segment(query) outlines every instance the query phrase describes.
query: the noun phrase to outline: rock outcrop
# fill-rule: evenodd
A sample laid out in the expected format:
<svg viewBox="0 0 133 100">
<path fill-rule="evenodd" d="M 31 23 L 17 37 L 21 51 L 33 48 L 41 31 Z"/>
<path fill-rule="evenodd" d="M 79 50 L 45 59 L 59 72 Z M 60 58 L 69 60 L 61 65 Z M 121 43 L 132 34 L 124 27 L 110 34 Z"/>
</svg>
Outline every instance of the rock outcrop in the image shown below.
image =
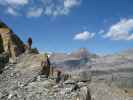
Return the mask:
<svg viewBox="0 0 133 100">
<path fill-rule="evenodd" d="M 8 26 L 7 28 L 7 25 L 2 22 L 0 22 L 0 53 L 4 52 L 8 53 L 10 57 L 16 57 L 24 52 L 24 44 L 23 43 L 17 35 L 15 34 L 14 33 Z"/>
</svg>

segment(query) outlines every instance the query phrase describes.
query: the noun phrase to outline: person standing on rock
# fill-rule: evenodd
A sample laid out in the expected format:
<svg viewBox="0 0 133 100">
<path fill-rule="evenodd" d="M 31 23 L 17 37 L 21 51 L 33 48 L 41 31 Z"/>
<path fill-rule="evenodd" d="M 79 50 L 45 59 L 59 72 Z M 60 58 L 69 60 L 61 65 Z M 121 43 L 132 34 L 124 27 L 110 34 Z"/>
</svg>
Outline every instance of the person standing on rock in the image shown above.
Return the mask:
<svg viewBox="0 0 133 100">
<path fill-rule="evenodd" d="M 28 44 L 24 45 L 25 53 L 28 54 L 26 53 L 31 53 L 32 42 L 32 38 L 30 36 L 27 41 L 27 43 Z"/>
<path fill-rule="evenodd" d="M 46 75 L 47 79 L 49 77 L 50 71 L 50 64 L 51 66 L 50 61 L 48 56 L 45 52 L 44 57 L 44 59 L 41 64 L 42 68 L 41 75 Z"/>
<path fill-rule="evenodd" d="M 32 44 L 32 39 L 33 38 L 29 37 L 27 43 L 28 41 L 28 47 L 30 51 Z"/>
</svg>

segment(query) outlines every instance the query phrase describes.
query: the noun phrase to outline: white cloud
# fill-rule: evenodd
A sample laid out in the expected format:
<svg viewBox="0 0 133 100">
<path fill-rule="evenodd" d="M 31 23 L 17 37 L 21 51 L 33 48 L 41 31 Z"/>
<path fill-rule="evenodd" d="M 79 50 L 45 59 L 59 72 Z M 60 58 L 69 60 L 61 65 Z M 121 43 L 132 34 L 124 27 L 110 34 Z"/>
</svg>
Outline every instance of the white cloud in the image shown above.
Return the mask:
<svg viewBox="0 0 133 100">
<path fill-rule="evenodd" d="M 52 15 L 53 11 L 52 12 L 53 6 L 54 5 L 49 5 L 51 6 L 47 6 L 45 9 L 45 12 L 43 12 L 47 15 Z"/>
<path fill-rule="evenodd" d="M 13 11 L 17 11 L 23 15 L 25 15 L 29 17 L 30 16 L 38 17 L 42 15 L 55 16 L 65 15 L 69 14 L 69 13 L 72 9 L 73 8 L 80 5 L 81 1 L 82 0 L 37 0 L 39 1 L 35 0 L 0 0 L 0 5 L 4 6 L 2 8 L 2 9 L 6 9 L 10 7 L 11 8 L 15 10 Z M 36 11 L 30 10 L 29 12 L 29 10 L 32 6 L 35 10 Z M 13 15 L 12 13 L 11 15 Z"/>
<path fill-rule="evenodd" d="M 23 5 L 28 3 L 28 0 L 6 0 L 8 4 L 14 4 L 19 5 Z"/>
<path fill-rule="evenodd" d="M 105 31 L 103 29 L 98 32 L 99 34 L 103 34 Z"/>
<path fill-rule="evenodd" d="M 7 11 L 7 13 L 13 15 L 14 16 L 18 16 L 20 14 L 17 12 L 12 8 L 8 8 Z"/>
<path fill-rule="evenodd" d="M 45 10 L 44 14 L 49 16 L 53 16 L 66 15 L 70 12 L 70 10 L 65 8 L 61 6 L 56 6 L 56 7 L 52 5 L 51 6 L 47 6 L 45 9 Z"/>
<path fill-rule="evenodd" d="M 55 4 L 55 1 L 51 0 L 50 1 L 46 3 L 47 2 L 44 2 L 45 6 L 45 15 L 52 16 L 66 15 L 69 14 L 70 10 L 74 7 L 80 5 L 81 1 L 82 0 L 65 0 L 59 1 L 61 0 L 55 0 L 57 1 Z"/>
<path fill-rule="evenodd" d="M 94 37 L 95 35 L 95 33 L 91 33 L 87 31 L 86 31 L 79 33 L 75 35 L 74 40 L 86 40 Z"/>
<path fill-rule="evenodd" d="M 133 34 L 132 34 L 126 39 L 129 40 L 133 40 Z"/>
<path fill-rule="evenodd" d="M 131 33 L 133 30 L 133 19 L 121 19 L 123 20 L 119 20 L 121 21 L 111 26 L 109 30 L 103 37 L 106 38 L 111 38 L 113 40 L 133 40 L 133 33 Z"/>
<path fill-rule="evenodd" d="M 37 17 L 41 16 L 43 12 L 43 8 L 32 8 L 27 12 L 27 16 L 30 17 Z"/>
<path fill-rule="evenodd" d="M 80 4 L 80 0 L 64 0 L 64 7 L 69 8 L 74 7 L 72 6 L 79 5 Z"/>
<path fill-rule="evenodd" d="M 8 5 L 12 6 L 17 5 L 23 5 L 28 4 L 29 0 L 0 0 L 0 4 Z"/>
</svg>

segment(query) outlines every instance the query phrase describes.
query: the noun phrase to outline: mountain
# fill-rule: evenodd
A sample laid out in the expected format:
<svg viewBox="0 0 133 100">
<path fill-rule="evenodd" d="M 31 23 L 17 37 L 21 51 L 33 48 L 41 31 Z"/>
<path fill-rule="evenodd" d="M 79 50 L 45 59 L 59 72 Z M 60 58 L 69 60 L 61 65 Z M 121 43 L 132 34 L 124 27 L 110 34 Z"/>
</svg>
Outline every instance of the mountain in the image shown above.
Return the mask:
<svg viewBox="0 0 133 100">
<path fill-rule="evenodd" d="M 89 52 L 87 52 L 89 51 L 85 48 L 81 48 L 77 50 L 70 53 L 69 56 L 75 58 L 81 59 L 88 58 L 92 58 L 95 57 L 93 58 L 98 57 L 97 55 Z"/>
<path fill-rule="evenodd" d="M 92 61 L 90 60 L 98 57 L 100 57 L 95 54 L 88 52 L 88 50 L 84 48 L 81 48 L 68 54 L 64 53 L 53 53 L 50 57 L 52 63 L 54 63 L 54 66 L 59 66 L 57 67 L 62 68 L 66 70 L 77 69 L 79 69 L 81 67 L 87 66 L 85 65 L 90 62 Z"/>
</svg>

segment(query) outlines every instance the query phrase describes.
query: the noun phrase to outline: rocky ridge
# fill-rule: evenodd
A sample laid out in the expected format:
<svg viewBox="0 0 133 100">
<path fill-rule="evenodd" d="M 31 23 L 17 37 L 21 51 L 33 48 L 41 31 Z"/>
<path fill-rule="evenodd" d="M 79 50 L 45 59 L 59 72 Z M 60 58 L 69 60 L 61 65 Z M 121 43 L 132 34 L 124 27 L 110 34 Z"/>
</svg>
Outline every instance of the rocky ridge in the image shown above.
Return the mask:
<svg viewBox="0 0 133 100">
<path fill-rule="evenodd" d="M 65 76 L 66 73 L 70 76 L 67 80 L 63 80 L 63 74 L 61 80 L 58 84 L 55 79 L 57 78 L 56 74 L 51 75 L 47 78 L 43 75 L 39 74 L 42 70 L 41 62 L 44 55 L 33 52 L 24 53 L 23 42 L 7 27 L 4 23 L 0 22 L 0 71 L 2 68 L 2 73 L 0 73 L 0 100 L 133 100 L 133 74 L 132 70 L 133 60 L 133 56 L 131 52 L 122 53 L 113 55 L 101 57 L 94 54 L 89 53 L 86 49 L 80 49 L 76 51 L 69 54 L 59 54 L 55 53 L 50 56 L 50 60 L 52 63 L 52 67 L 54 68 L 54 72 L 56 72 L 56 68 L 61 70 Z M 10 58 L 15 57 L 8 54 L 15 55 L 16 61 L 15 63 L 8 62 Z"/>
</svg>

